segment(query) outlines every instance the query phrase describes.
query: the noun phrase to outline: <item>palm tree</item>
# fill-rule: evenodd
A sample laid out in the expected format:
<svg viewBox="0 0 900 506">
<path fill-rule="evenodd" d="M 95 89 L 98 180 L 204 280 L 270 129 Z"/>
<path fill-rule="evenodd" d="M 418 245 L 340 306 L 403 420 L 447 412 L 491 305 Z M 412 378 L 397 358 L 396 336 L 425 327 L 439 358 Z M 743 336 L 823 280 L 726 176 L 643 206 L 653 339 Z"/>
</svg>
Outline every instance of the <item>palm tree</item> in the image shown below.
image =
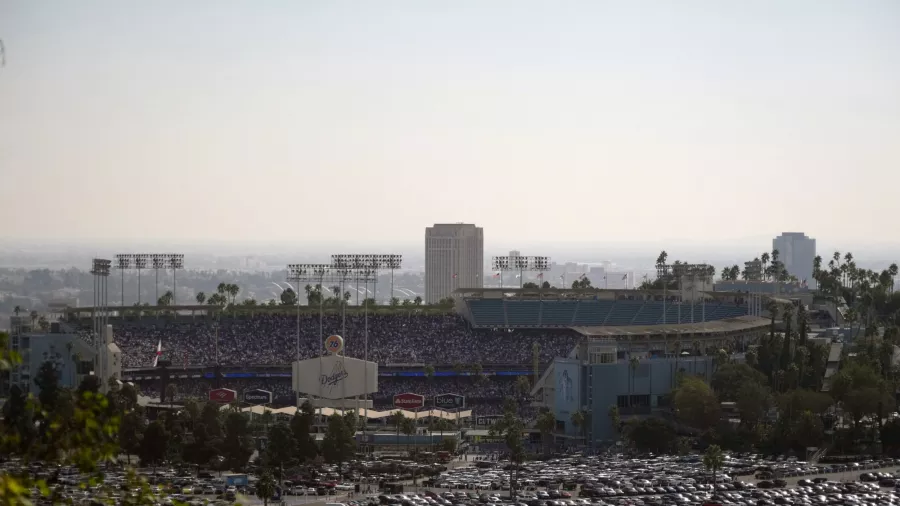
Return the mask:
<svg viewBox="0 0 900 506">
<path fill-rule="evenodd" d="M 414 419 L 404 417 L 401 425 L 401 429 L 403 433 L 406 437 L 406 445 L 407 455 L 411 457 L 412 455 L 409 448 L 412 437 L 416 431 L 416 427 Z M 415 484 L 415 475 L 414 473 L 413 478 Z"/>
<path fill-rule="evenodd" d="M 423 301 L 421 297 L 422 296 L 416 296 L 413 302 L 415 306 L 421 306 Z"/>
<path fill-rule="evenodd" d="M 768 280 L 768 266 L 767 268 L 770 258 L 770 256 L 768 252 L 764 252 L 761 256 L 761 260 L 763 267 L 763 274 L 764 280 Z"/>
<path fill-rule="evenodd" d="M 542 437 L 544 452 L 545 454 L 549 454 L 549 439 L 556 426 L 556 420 L 554 414 L 546 409 L 538 415 L 536 422 L 536 427 L 539 431 Z"/>
<path fill-rule="evenodd" d="M 721 448 L 717 445 L 710 445 L 707 449 L 703 457 L 703 463 L 705 467 L 713 472 L 714 496 L 716 495 L 715 490 L 716 476 L 717 472 L 722 466 L 724 462 L 724 456 Z"/>
<path fill-rule="evenodd" d="M 586 425 L 586 412 L 583 410 L 579 410 L 571 415 L 571 422 L 573 426 L 576 430 L 576 432 L 584 432 Z M 587 444 L 586 437 L 584 443 L 586 446 Z M 584 437 L 584 434 L 581 435 Z"/>
<path fill-rule="evenodd" d="M 43 315 L 41 315 L 38 320 L 38 325 L 42 331 L 46 332 L 49 328 L 50 324 L 46 317 Z"/>
<path fill-rule="evenodd" d="M 24 310 L 18 305 L 16 305 L 13 310 L 14 315 L 17 316 Z"/>
<path fill-rule="evenodd" d="M 197 293 L 195 299 L 199 305 L 203 305 L 206 299 L 206 294 L 202 291 Z"/>
<path fill-rule="evenodd" d="M 389 421 L 395 428 L 396 440 L 397 446 L 399 449 L 399 437 L 402 427 L 403 421 L 405 418 L 401 411 L 397 410 L 389 416 Z"/>
<path fill-rule="evenodd" d="M 257 497 L 263 500 L 264 506 L 268 506 L 268 500 L 276 493 L 276 482 L 270 470 L 266 469 L 259 478 L 255 487 Z"/>
<path fill-rule="evenodd" d="M 166 387 L 165 393 L 168 400 L 170 404 L 170 409 L 173 405 L 174 399 L 177 393 L 177 388 L 175 384 L 169 383 Z"/>
<path fill-rule="evenodd" d="M 614 404 L 610 406 L 607 413 L 610 419 L 611 424 L 613 429 L 616 434 L 618 434 L 619 426 L 621 422 L 621 418 L 618 406 Z"/>
<path fill-rule="evenodd" d="M 632 402 L 634 382 L 635 372 L 640 363 L 639 359 L 636 357 L 631 357 L 629 361 L 630 376 L 629 391 L 629 400 L 628 404 L 629 408 L 633 407 Z"/>
<path fill-rule="evenodd" d="M 32 326 L 33 328 L 39 316 L 37 311 L 36 310 L 32 310 L 30 313 L 30 317 L 32 322 Z"/>
</svg>

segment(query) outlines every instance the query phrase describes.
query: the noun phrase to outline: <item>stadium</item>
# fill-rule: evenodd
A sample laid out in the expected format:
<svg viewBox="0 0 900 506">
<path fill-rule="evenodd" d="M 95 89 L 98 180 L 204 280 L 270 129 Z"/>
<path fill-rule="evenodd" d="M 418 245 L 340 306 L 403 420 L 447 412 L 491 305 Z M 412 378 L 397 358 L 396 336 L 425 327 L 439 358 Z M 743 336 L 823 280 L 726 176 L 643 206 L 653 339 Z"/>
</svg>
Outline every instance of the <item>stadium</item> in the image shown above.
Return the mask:
<svg viewBox="0 0 900 506">
<path fill-rule="evenodd" d="M 344 355 L 377 363 L 378 387 L 367 404 L 373 412 L 387 412 L 394 407 L 394 395 L 412 393 L 425 397 L 419 412 L 433 410 L 435 395 L 450 393 L 465 397 L 465 406 L 453 414 L 473 426 L 490 425 L 505 398 L 516 398 L 523 404 L 526 418 L 533 417 L 541 406 L 556 413 L 558 434 L 573 439 L 573 444 L 612 439 L 607 413 L 610 405 L 620 406 L 623 417 L 644 416 L 666 409 L 665 394 L 671 391 L 678 370 L 710 375 L 719 349 L 739 354 L 767 327 L 769 320 L 758 316 L 761 305 L 746 293 L 709 291 L 694 285 L 674 293 L 670 290 L 462 289 L 455 291 L 453 307 L 380 307 L 365 313 L 360 307 L 316 308 L 189 306 L 172 307 L 167 314 L 134 314 L 112 320 L 115 344 L 122 350 L 122 380 L 136 383 L 143 394 L 165 403 L 189 398 L 206 399 L 211 391 L 224 388 L 234 392 L 233 400 L 241 401 L 246 393 L 261 390 L 273 393 L 270 406 L 287 415 L 307 394 L 292 386 L 292 361 L 322 356 L 323 337 L 335 334 L 345 337 Z M 591 412 L 591 427 L 580 431 L 569 421 L 575 411 Z M 70 308 L 67 321 L 77 323 L 92 308 Z M 159 346 L 166 365 L 164 369 L 151 367 Z M 318 399 L 320 409 L 340 406 Z"/>
</svg>

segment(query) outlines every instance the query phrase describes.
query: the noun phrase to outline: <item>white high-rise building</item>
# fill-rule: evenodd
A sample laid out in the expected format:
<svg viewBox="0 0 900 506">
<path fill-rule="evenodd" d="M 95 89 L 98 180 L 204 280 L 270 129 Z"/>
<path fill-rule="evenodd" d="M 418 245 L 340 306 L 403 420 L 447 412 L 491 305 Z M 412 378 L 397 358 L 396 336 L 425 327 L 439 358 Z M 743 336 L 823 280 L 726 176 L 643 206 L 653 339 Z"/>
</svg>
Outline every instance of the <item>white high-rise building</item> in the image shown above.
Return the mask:
<svg viewBox="0 0 900 506">
<path fill-rule="evenodd" d="M 459 288 L 483 288 L 484 257 L 483 248 L 483 229 L 472 224 L 456 223 L 458 224 L 439 224 L 426 228 L 425 239 L 425 302 L 431 304 L 451 295 L 453 291 Z"/>
<path fill-rule="evenodd" d="M 784 265 L 789 274 L 794 276 L 803 283 L 805 279 L 811 288 L 816 284 L 813 278 L 813 266 L 816 253 L 816 240 L 808 237 L 803 233 L 795 232 L 786 232 L 773 239 L 773 249 L 779 250 L 779 259 Z"/>
</svg>

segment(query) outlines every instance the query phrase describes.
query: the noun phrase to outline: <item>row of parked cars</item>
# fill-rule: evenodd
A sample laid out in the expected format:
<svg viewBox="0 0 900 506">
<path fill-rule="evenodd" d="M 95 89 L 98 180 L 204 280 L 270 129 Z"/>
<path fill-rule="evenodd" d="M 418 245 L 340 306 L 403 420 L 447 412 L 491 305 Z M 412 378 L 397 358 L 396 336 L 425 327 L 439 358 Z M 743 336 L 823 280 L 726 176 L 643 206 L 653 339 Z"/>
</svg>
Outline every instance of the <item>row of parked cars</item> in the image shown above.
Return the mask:
<svg viewBox="0 0 900 506">
<path fill-rule="evenodd" d="M 897 478 L 887 473 L 866 473 L 854 475 L 834 475 L 848 470 L 875 469 L 896 464 L 890 459 L 819 465 L 788 458 L 766 458 L 753 454 L 725 454 L 724 465 L 714 475 L 704 467 L 701 455 L 628 457 L 620 456 L 577 456 L 525 463 L 516 470 L 518 490 L 514 500 L 509 497 L 511 463 L 500 462 L 460 468 L 441 473 L 433 481 L 435 497 L 379 496 L 379 503 L 406 506 L 425 506 L 429 504 L 456 506 L 487 504 L 494 506 L 578 506 L 614 504 L 648 505 L 667 504 L 701 505 L 706 504 L 762 505 L 777 504 L 830 504 L 839 505 L 900 504 L 900 490 L 896 489 Z M 810 476 L 800 480 L 798 487 L 788 487 L 788 479 L 799 476 Z M 757 482 L 756 474 L 767 473 L 772 477 Z"/>
</svg>

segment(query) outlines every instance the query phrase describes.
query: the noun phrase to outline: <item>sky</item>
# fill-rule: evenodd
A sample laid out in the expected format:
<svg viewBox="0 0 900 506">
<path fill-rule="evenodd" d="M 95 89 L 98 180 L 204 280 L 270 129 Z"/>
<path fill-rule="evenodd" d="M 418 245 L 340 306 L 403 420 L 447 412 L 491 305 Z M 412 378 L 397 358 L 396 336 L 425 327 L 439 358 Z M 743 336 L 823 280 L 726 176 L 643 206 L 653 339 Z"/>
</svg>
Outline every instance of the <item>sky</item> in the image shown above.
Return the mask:
<svg viewBox="0 0 900 506">
<path fill-rule="evenodd" d="M 485 228 L 486 247 L 538 243 L 636 243 L 672 240 L 700 244 L 732 244 L 799 230 L 828 243 L 889 243 L 900 210 L 900 2 L 827 0 L 543 1 L 520 0 L 296 1 L 160 0 L 152 2 L 3 0 L 0 4 L 0 34 L 7 58 L 0 76 L 0 236 L 9 240 L 142 240 L 384 244 L 423 242 L 424 228 L 436 222 L 473 222 Z"/>
</svg>

